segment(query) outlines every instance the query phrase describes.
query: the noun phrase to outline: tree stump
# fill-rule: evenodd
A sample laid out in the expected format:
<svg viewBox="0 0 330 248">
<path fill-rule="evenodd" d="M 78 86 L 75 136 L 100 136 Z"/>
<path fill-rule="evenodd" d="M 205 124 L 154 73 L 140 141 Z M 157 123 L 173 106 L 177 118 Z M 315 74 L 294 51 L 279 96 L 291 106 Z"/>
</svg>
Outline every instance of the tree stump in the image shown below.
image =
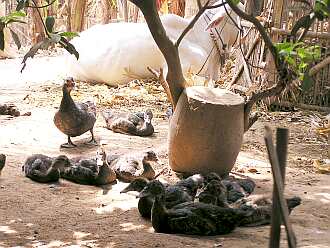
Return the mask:
<svg viewBox="0 0 330 248">
<path fill-rule="evenodd" d="M 244 99 L 240 96 L 233 93 L 227 90 L 200 86 L 193 86 L 185 89 L 180 97 L 170 122 L 169 135 L 169 162 L 170 166 L 174 171 L 184 173 L 200 173 L 217 172 L 220 176 L 230 172 L 234 165 L 242 143 L 244 131 Z"/>
</svg>

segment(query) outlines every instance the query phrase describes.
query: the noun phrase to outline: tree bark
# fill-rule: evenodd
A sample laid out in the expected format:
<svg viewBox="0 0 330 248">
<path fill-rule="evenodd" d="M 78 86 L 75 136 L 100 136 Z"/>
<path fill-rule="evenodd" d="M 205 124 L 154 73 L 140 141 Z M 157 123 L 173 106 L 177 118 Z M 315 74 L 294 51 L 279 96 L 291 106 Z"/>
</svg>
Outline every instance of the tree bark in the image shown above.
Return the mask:
<svg viewBox="0 0 330 248">
<path fill-rule="evenodd" d="M 102 24 L 108 24 L 111 19 L 111 5 L 109 1 L 110 0 L 102 0 L 102 7 L 103 11 L 102 16 Z"/>
<path fill-rule="evenodd" d="M 32 28 L 32 35 L 33 35 L 32 39 L 32 43 L 35 44 L 41 41 L 45 38 L 45 33 L 44 28 L 42 22 L 38 13 L 39 10 L 41 14 L 44 19 L 44 15 L 42 9 L 40 9 L 32 8 L 31 11 L 33 23 Z M 35 2 L 37 5 L 38 6 L 42 6 L 42 0 L 35 0 Z"/>
<path fill-rule="evenodd" d="M 85 12 L 87 3 L 87 0 L 73 0 L 71 6 L 71 31 L 76 32 L 80 32 L 83 30 L 85 18 L 84 17 Z"/>
</svg>

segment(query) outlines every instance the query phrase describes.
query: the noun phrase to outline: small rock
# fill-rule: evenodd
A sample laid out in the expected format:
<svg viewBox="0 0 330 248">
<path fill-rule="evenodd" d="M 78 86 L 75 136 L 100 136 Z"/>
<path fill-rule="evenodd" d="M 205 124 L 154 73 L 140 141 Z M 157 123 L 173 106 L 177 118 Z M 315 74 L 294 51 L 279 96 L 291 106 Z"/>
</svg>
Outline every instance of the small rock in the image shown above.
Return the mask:
<svg viewBox="0 0 330 248">
<path fill-rule="evenodd" d="M 79 200 L 79 197 L 75 197 L 76 200 Z"/>
<path fill-rule="evenodd" d="M 38 234 L 40 233 L 36 230 L 34 230 L 34 234 Z"/>
</svg>

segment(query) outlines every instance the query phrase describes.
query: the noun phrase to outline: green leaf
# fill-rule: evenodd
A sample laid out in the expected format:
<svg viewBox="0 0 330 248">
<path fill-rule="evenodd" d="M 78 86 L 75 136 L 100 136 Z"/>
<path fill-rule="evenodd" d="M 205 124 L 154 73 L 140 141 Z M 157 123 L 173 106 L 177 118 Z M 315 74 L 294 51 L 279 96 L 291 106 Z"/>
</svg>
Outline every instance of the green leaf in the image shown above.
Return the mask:
<svg viewBox="0 0 330 248">
<path fill-rule="evenodd" d="M 61 37 L 61 43 L 60 41 L 61 46 L 65 49 L 71 54 L 72 54 L 76 57 L 77 61 L 79 58 L 79 54 L 73 45 L 67 41 L 64 37 Z"/>
<path fill-rule="evenodd" d="M 9 29 L 13 38 L 14 41 L 18 49 L 22 48 L 21 47 L 21 43 L 19 38 L 17 34 L 11 29 Z"/>
<path fill-rule="evenodd" d="M 5 46 L 4 33 L 3 29 L 1 30 L 0 31 L 0 50 L 2 50 L 3 51 Z"/>
<path fill-rule="evenodd" d="M 313 85 L 314 81 L 312 77 L 310 76 L 308 72 L 305 72 L 303 75 L 302 86 L 301 86 L 303 91 L 306 91 L 310 89 Z"/>
<path fill-rule="evenodd" d="M 12 12 L 7 16 L 11 18 L 20 17 L 26 17 L 26 13 L 23 11 L 14 11 Z"/>
<path fill-rule="evenodd" d="M 55 18 L 52 16 L 47 16 L 45 23 L 46 25 L 47 31 L 50 33 L 54 32 L 53 31 L 54 26 L 55 22 Z"/>
<path fill-rule="evenodd" d="M 61 35 L 59 36 L 65 37 L 70 39 L 76 37 L 77 37 L 80 35 L 76 32 L 62 32 L 58 34 Z"/>
</svg>

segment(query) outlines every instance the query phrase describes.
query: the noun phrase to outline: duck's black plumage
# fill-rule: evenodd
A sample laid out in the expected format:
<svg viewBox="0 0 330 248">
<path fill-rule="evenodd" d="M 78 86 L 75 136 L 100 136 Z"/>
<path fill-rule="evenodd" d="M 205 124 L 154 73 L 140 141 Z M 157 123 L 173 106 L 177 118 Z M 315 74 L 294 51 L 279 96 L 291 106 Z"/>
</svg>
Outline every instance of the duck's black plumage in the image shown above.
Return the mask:
<svg viewBox="0 0 330 248">
<path fill-rule="evenodd" d="M 37 182 L 43 183 L 54 182 L 58 181 L 60 177 L 60 171 L 64 170 L 65 168 L 70 166 L 70 161 L 66 156 L 62 155 L 55 158 L 50 157 L 42 154 L 35 154 L 27 158 L 27 159 L 22 167 L 23 173 L 24 171 L 25 176 Z"/>
<path fill-rule="evenodd" d="M 114 113 L 108 110 L 108 111 L 103 112 L 103 116 L 106 122 L 107 128 L 115 132 L 139 136 L 151 136 L 154 132 L 154 128 L 151 122 L 153 117 L 153 112 L 148 108 L 145 112 L 129 113 Z"/>
<path fill-rule="evenodd" d="M 188 202 L 177 205 L 170 209 L 167 209 L 165 205 L 165 188 L 159 181 L 155 180 L 148 184 L 140 194 L 139 196 L 143 197 L 151 195 L 155 197 L 152 209 L 152 218 L 151 216 L 152 225 L 156 232 L 201 235 L 216 235 L 229 233 L 234 230 L 236 226 L 238 226 L 240 219 L 249 214 L 246 212 L 238 209 L 224 208 L 209 204 L 197 202 Z"/>
<path fill-rule="evenodd" d="M 111 169 L 107 162 L 106 155 L 104 150 L 98 154 L 97 158 L 93 159 L 76 158 L 71 160 L 72 165 L 61 172 L 61 177 L 65 179 L 76 183 L 90 185 L 104 185 L 112 183 L 116 180 L 116 175 L 112 168 Z"/>
<path fill-rule="evenodd" d="M 88 131 L 90 131 L 92 136 L 91 143 L 96 143 L 93 132 L 93 128 L 96 121 L 96 108 L 95 104 L 89 101 L 82 103 L 78 103 L 74 102 L 70 94 L 75 84 L 72 78 L 68 78 L 64 84 L 62 89 L 63 91 L 63 95 L 59 110 L 55 114 L 54 119 L 54 123 L 57 128 L 61 131 L 68 136 L 68 143 L 62 144 L 61 147 L 65 147 L 67 148 L 76 146 L 72 142 L 70 137 L 74 137 L 79 136 Z"/>
<path fill-rule="evenodd" d="M 165 205 L 167 208 L 171 208 L 174 206 L 184 202 L 188 202 L 193 201 L 193 197 L 189 195 L 185 189 L 181 187 L 175 185 L 163 184 L 165 188 Z M 138 209 L 141 216 L 147 218 L 151 218 L 151 211 L 154 200 L 154 196 L 148 196 L 144 197 L 140 197 L 138 204 Z M 151 182 L 144 178 L 137 178 L 130 183 L 126 188 L 121 191 L 121 193 L 125 193 L 130 191 L 134 191 L 141 192 Z M 148 191 L 148 189 L 145 190 Z"/>
<path fill-rule="evenodd" d="M 201 188 L 203 186 L 204 182 L 204 177 L 200 174 L 195 174 L 179 181 L 174 184 L 177 188 L 180 188 L 185 191 L 194 199 L 197 193 L 197 190 Z"/>
<path fill-rule="evenodd" d="M 234 203 L 232 207 L 234 207 L 246 211 L 250 211 L 252 215 L 242 218 L 239 226 L 257 226 L 270 224 L 271 220 L 272 208 L 272 199 L 262 195 L 252 195 L 241 199 Z M 297 206 L 301 204 L 301 198 L 296 196 L 286 199 L 289 213 Z"/>
<path fill-rule="evenodd" d="M 222 207 L 229 207 L 229 205 L 227 201 L 227 189 L 225 185 L 220 181 L 216 180 L 211 180 L 202 190 L 198 195 L 199 202 L 216 205 Z"/>
<path fill-rule="evenodd" d="M 4 154 L 0 154 L 0 176 L 1 174 L 1 173 L 5 165 L 6 161 L 6 156 Z"/>
</svg>

